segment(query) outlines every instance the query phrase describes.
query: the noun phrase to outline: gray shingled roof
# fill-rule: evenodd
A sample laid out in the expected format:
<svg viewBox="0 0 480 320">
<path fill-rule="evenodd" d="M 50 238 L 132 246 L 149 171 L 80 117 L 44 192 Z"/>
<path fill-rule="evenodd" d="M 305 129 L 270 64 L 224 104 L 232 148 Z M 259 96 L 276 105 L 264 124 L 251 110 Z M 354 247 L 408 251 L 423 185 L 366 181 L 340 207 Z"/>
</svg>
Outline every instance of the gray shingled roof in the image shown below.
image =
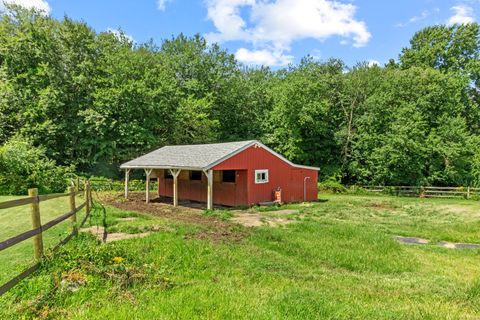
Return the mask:
<svg viewBox="0 0 480 320">
<path fill-rule="evenodd" d="M 318 170 L 320 168 L 303 166 L 294 164 L 279 154 L 275 152 L 256 140 L 208 144 L 188 145 L 166 146 L 127 162 L 121 165 L 120 168 L 165 168 L 195 170 L 206 170 L 211 168 L 232 156 L 252 145 L 257 144 L 264 148 L 292 166 Z"/>
<path fill-rule="evenodd" d="M 189 145 L 166 146 L 144 155 L 121 165 L 121 168 L 175 168 L 206 169 L 226 157 L 255 143 L 254 139 L 249 141 L 245 141 L 224 143 Z"/>
</svg>

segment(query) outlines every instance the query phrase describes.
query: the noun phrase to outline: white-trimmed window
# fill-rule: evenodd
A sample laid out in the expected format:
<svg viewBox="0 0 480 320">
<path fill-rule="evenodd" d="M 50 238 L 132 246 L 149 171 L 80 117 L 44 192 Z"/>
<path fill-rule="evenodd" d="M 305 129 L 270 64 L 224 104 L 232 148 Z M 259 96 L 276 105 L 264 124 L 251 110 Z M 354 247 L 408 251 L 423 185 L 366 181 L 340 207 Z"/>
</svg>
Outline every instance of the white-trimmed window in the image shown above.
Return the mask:
<svg viewBox="0 0 480 320">
<path fill-rule="evenodd" d="M 255 183 L 258 184 L 264 183 L 268 183 L 269 179 L 268 173 L 268 169 L 263 169 L 261 170 L 255 170 Z"/>
</svg>

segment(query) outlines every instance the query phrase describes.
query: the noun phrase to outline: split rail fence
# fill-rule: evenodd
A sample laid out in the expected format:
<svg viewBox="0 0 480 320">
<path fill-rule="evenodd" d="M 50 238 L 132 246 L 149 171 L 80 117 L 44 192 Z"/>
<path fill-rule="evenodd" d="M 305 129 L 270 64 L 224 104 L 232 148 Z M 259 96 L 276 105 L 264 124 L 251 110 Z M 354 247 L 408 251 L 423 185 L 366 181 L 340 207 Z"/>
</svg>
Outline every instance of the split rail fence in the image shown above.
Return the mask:
<svg viewBox="0 0 480 320">
<path fill-rule="evenodd" d="M 465 199 L 480 198 L 480 188 L 466 187 L 438 187 L 398 186 L 351 186 L 352 189 L 361 188 L 367 192 L 392 194 L 392 195 L 412 197 L 439 198 L 461 198 Z"/>
<path fill-rule="evenodd" d="M 2 202 L 0 202 L 0 209 L 6 209 L 26 205 L 30 205 L 32 229 L 10 238 L 4 241 L 0 242 L 0 252 L 28 239 L 33 238 L 34 255 L 36 263 L 25 270 L 7 282 L 0 286 L 0 295 L 2 295 L 39 268 L 41 262 L 44 255 L 43 236 L 43 232 L 49 229 L 63 221 L 70 218 L 72 223 L 72 232 L 65 238 L 58 243 L 52 250 L 55 251 L 78 234 L 78 229 L 83 226 L 89 216 L 93 204 L 92 199 L 89 181 L 85 181 L 85 187 L 81 192 L 79 184 L 68 188 L 68 193 L 63 193 L 42 195 L 38 195 L 38 189 L 29 189 L 28 193 L 28 197 Z M 70 211 L 44 224 L 41 223 L 40 212 L 40 202 L 61 197 L 69 197 Z M 85 216 L 79 225 L 77 222 L 77 213 L 85 207 Z M 75 202 L 76 195 L 84 193 L 84 202 L 77 206 Z"/>
</svg>

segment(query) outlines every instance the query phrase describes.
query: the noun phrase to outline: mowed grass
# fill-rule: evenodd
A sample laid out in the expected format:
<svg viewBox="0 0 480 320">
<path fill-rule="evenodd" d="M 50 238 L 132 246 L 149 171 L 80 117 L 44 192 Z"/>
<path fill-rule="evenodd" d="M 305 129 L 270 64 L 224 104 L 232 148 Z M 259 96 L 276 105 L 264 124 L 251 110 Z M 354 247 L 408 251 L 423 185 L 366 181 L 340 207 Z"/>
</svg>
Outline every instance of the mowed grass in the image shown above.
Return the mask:
<svg viewBox="0 0 480 320">
<path fill-rule="evenodd" d="M 285 206 L 298 211 L 296 222 L 280 228 L 263 227 L 255 228 L 241 242 L 195 240 L 196 227 L 154 217 L 107 207 L 105 217 L 98 210 L 92 222 L 106 222 L 116 231 L 128 230 L 128 223 L 117 218 L 135 215 L 133 231 L 149 229 L 154 224 L 157 231 L 147 237 L 100 245 L 90 235 L 83 235 L 66 245 L 57 256 L 48 260 L 37 274 L 0 298 L 0 318 L 106 319 L 313 319 L 480 319 L 480 250 L 456 250 L 437 247 L 434 242 L 442 240 L 480 243 L 480 204 L 475 201 L 422 199 L 341 195 L 321 195 L 322 202 Z M 424 246 L 398 244 L 393 235 L 416 236 L 432 240 L 431 244 Z"/>
<path fill-rule="evenodd" d="M 3 284 L 21 272 L 27 267 L 35 262 L 34 258 L 33 239 L 28 239 L 20 243 L 0 252 L 0 284 Z M 7 239 L 32 229 L 30 205 L 25 205 L 6 209 L 0 209 L 0 242 L 7 240 Z M 70 211 L 69 197 L 62 197 L 40 202 L 40 211 L 41 221 L 43 225 L 57 217 Z M 68 219 L 43 233 L 44 248 L 47 251 L 52 248 L 71 232 L 71 221 Z M 0 196 L 0 202 L 21 198 L 20 196 Z M 77 214 L 78 222 L 85 217 L 85 209 Z M 77 206 L 84 202 L 83 197 L 76 196 L 76 202 Z"/>
</svg>

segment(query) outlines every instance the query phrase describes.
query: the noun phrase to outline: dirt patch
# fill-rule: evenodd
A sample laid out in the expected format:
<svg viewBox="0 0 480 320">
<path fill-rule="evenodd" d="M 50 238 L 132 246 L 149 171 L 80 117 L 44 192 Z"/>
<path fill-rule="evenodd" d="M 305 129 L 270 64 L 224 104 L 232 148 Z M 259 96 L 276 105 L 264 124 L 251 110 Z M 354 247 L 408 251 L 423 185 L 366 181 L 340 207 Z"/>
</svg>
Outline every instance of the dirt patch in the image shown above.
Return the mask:
<svg viewBox="0 0 480 320">
<path fill-rule="evenodd" d="M 124 218 L 117 218 L 118 221 L 133 221 L 138 219 L 135 217 L 126 217 Z"/>
<path fill-rule="evenodd" d="M 473 209 L 467 206 L 457 205 L 443 205 L 437 207 L 438 209 L 448 211 L 446 212 L 457 214 L 471 214 Z"/>
<path fill-rule="evenodd" d="M 154 199 L 148 204 L 145 203 L 144 193 L 131 193 L 128 200 L 124 199 L 122 194 L 110 195 L 102 195 L 99 200 L 104 203 L 125 211 L 133 211 L 147 213 L 173 221 L 177 221 L 185 223 L 199 225 L 204 228 L 191 236 L 198 239 L 207 239 L 215 242 L 224 240 L 235 241 L 239 241 L 245 237 L 248 233 L 247 229 L 238 228 L 239 226 L 230 222 L 214 217 L 203 215 L 202 204 L 199 204 L 187 201 L 181 201 L 179 207 L 173 207 L 170 203 L 165 203 L 165 199 Z"/>
<path fill-rule="evenodd" d="M 394 209 L 394 206 L 391 206 L 393 205 L 387 202 L 370 202 L 365 204 L 365 207 L 377 209 Z"/>
<path fill-rule="evenodd" d="M 284 215 L 297 214 L 298 212 L 298 210 L 290 209 L 282 209 L 284 210 L 269 211 L 263 212 L 265 213 L 279 215 Z"/>
<path fill-rule="evenodd" d="M 254 214 L 250 214 L 244 213 L 246 214 L 239 214 L 235 217 L 230 219 L 232 222 L 240 224 L 246 227 L 257 227 L 265 225 L 264 221 L 262 221 L 262 217 L 260 215 Z"/>
<path fill-rule="evenodd" d="M 142 238 L 149 235 L 151 233 L 147 232 L 143 232 L 145 233 L 128 234 L 124 233 L 109 233 L 106 241 L 107 243 L 120 240 L 135 238 Z"/>
<path fill-rule="evenodd" d="M 274 218 L 272 219 L 267 219 L 267 222 L 269 226 L 275 227 L 284 226 L 292 223 L 296 221 L 295 220 L 291 220 L 278 218 Z"/>
<path fill-rule="evenodd" d="M 106 241 L 104 241 L 108 243 L 110 242 L 134 238 L 141 238 L 146 236 L 150 234 L 150 232 L 145 232 L 143 233 L 130 234 L 126 233 L 107 233 Z M 96 236 L 99 241 L 103 241 L 104 236 L 105 232 L 104 228 L 100 226 L 92 226 L 92 227 L 80 229 L 80 232 L 84 232 L 89 233 L 95 236 Z"/>
<path fill-rule="evenodd" d="M 246 227 L 254 227 L 267 226 L 276 227 L 286 225 L 294 222 L 294 220 L 265 216 L 261 214 L 257 213 L 250 213 L 239 211 L 235 211 L 235 217 L 231 218 L 230 221 L 242 225 Z M 293 210 L 279 210 L 284 212 L 280 214 L 284 215 L 289 214 L 296 213 L 299 211 Z M 269 214 L 273 213 L 277 213 L 280 211 L 270 211 L 264 212 Z"/>
</svg>

